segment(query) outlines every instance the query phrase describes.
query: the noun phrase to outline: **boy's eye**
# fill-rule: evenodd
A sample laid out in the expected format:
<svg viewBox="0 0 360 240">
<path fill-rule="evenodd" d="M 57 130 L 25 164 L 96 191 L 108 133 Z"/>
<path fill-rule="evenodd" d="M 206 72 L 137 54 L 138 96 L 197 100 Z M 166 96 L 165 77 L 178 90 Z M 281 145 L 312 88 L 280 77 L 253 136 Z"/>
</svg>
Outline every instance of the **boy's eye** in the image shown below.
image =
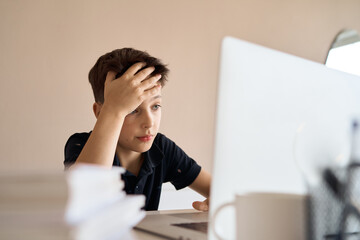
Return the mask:
<svg viewBox="0 0 360 240">
<path fill-rule="evenodd" d="M 138 112 L 137 108 L 136 110 L 133 111 L 129 114 L 134 114 Z"/>
<path fill-rule="evenodd" d="M 157 104 L 153 106 L 153 110 L 156 110 L 160 108 L 162 106 L 158 104 Z"/>
</svg>

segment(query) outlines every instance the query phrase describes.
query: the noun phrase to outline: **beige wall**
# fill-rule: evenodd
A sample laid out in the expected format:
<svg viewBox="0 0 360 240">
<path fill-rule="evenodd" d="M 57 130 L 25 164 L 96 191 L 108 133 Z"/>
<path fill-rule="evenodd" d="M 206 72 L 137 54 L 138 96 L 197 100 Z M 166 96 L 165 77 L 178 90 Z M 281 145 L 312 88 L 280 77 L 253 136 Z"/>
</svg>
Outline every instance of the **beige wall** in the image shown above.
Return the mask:
<svg viewBox="0 0 360 240">
<path fill-rule="evenodd" d="M 144 50 L 168 63 L 171 70 L 170 79 L 163 92 L 163 119 L 161 131 L 174 140 L 209 171 L 212 167 L 216 94 L 220 41 L 226 35 L 230 35 L 323 63 L 333 38 L 341 29 L 348 28 L 360 29 L 360 0 L 233 0 L 185 1 L 162 0 L 128 0 L 99 1 L 71 0 L 58 1 L 38 0 L 26 1 L 0 0 L 0 77 L 1 81 L 0 94 L 1 123 L 0 128 L 0 171 L 10 171 L 18 168 L 26 170 L 39 169 L 47 170 L 62 169 L 63 149 L 66 139 L 74 132 L 91 130 L 95 121 L 91 108 L 93 100 L 90 86 L 87 82 L 87 72 L 101 54 L 116 48 L 133 47 Z"/>
</svg>

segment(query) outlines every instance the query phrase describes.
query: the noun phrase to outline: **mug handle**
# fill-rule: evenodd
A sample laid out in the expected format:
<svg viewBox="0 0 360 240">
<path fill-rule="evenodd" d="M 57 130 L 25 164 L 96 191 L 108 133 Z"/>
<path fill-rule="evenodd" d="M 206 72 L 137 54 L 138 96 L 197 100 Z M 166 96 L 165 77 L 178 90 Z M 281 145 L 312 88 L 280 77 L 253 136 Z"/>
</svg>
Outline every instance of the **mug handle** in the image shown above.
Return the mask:
<svg viewBox="0 0 360 240">
<path fill-rule="evenodd" d="M 224 209 L 224 208 L 229 207 L 234 207 L 235 205 L 235 201 L 231 202 L 229 202 L 221 205 L 215 210 L 214 214 L 212 214 L 210 223 L 211 228 L 217 239 L 224 240 L 224 238 L 218 234 L 218 232 L 216 230 L 215 223 L 218 213 Z"/>
</svg>

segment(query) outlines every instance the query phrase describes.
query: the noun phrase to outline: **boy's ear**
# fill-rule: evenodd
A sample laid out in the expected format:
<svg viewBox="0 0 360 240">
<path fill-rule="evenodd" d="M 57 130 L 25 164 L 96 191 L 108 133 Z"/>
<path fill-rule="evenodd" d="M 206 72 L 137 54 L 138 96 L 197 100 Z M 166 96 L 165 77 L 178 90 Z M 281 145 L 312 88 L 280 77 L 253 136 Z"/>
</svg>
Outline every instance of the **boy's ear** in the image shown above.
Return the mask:
<svg viewBox="0 0 360 240">
<path fill-rule="evenodd" d="M 102 107 L 102 104 L 100 104 L 96 102 L 93 104 L 93 111 L 96 118 L 98 118 L 99 115 Z"/>
</svg>

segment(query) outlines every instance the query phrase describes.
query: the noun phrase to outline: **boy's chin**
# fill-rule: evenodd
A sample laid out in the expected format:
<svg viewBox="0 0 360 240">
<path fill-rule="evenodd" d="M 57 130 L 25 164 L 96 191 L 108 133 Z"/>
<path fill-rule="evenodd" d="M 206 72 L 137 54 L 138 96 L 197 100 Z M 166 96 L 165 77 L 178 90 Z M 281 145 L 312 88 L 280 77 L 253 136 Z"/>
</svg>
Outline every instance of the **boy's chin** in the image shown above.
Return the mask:
<svg viewBox="0 0 360 240">
<path fill-rule="evenodd" d="M 142 145 L 143 146 L 135 147 L 137 148 L 133 150 L 140 153 L 143 153 L 149 151 L 151 147 L 153 142 L 151 140 L 151 143 L 147 143 Z"/>
<path fill-rule="evenodd" d="M 140 153 L 144 153 L 150 150 L 151 147 L 146 148 L 136 149 L 135 151 Z"/>
</svg>

